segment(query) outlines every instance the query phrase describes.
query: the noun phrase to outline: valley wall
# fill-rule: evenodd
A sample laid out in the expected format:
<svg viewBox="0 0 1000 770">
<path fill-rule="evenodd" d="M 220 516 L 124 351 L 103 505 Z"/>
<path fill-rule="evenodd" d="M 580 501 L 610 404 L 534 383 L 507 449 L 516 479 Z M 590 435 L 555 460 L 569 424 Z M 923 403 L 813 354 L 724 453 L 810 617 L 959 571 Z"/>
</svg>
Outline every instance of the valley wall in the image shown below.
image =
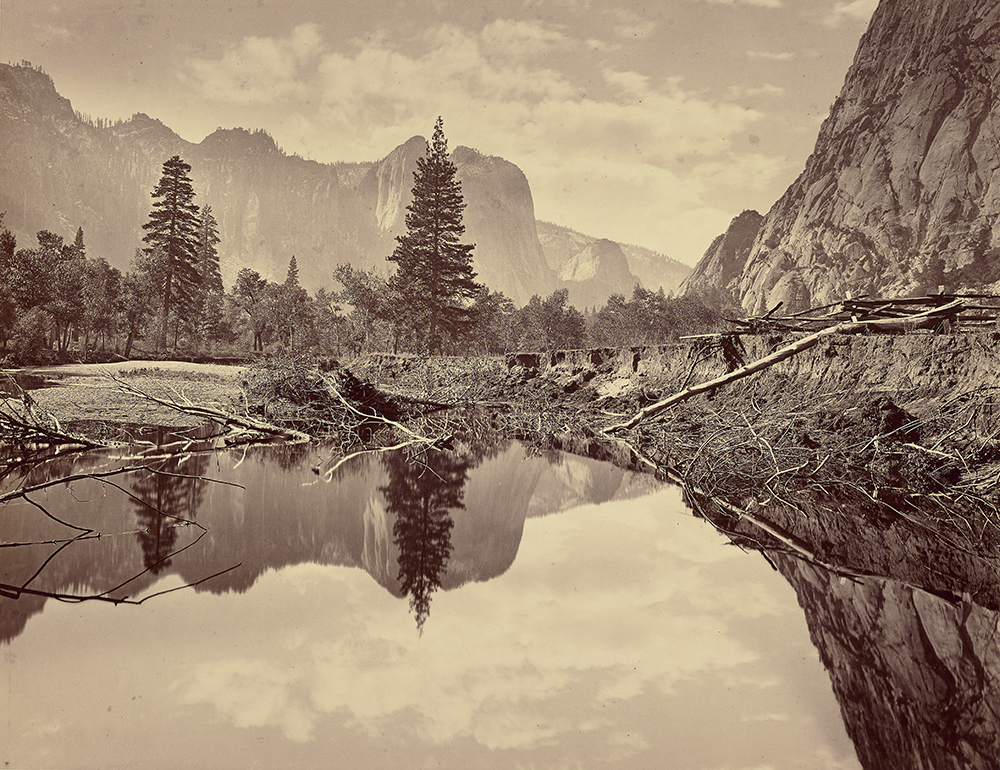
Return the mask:
<svg viewBox="0 0 1000 770">
<path fill-rule="evenodd" d="M 781 301 L 788 313 L 858 295 L 891 296 L 971 289 L 996 290 L 1000 276 L 1000 112 L 996 110 L 1000 72 L 1000 8 L 991 0 L 881 0 L 833 105 L 802 173 L 754 228 L 752 221 L 734 222 L 725 239 L 750 246 L 731 249 L 710 248 L 687 284 L 689 291 L 721 290 L 748 314 L 761 314 Z"/>
</svg>

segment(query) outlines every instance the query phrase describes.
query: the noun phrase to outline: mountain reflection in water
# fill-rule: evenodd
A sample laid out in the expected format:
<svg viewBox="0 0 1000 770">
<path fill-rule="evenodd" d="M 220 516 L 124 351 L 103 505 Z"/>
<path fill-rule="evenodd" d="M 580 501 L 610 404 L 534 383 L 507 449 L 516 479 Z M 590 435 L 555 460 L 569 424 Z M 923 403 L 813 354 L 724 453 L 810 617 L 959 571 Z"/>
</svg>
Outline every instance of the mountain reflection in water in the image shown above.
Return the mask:
<svg viewBox="0 0 1000 770">
<path fill-rule="evenodd" d="M 846 579 L 786 553 L 768 555 L 780 576 L 754 555 L 742 555 L 708 525 L 684 512 L 677 490 L 606 464 L 574 456 L 529 457 L 518 443 L 459 445 L 457 451 L 359 456 L 324 479 L 325 448 L 305 445 L 194 453 L 152 463 L 158 472 L 56 487 L 34 500 L 56 518 L 101 532 L 100 539 L 4 548 L 0 577 L 7 598 L 0 598 L 0 628 L 8 683 L 2 760 L 16 766 L 81 767 L 114 764 L 141 746 L 135 766 L 375 766 L 700 767 L 749 766 L 850 768 L 882 768 L 995 766 L 1000 660 L 996 612 L 966 601 L 950 602 L 894 580 Z M 66 541 L 76 535 L 26 502 L 0 508 L 2 543 Z M 43 595 L 137 597 L 205 580 L 137 607 L 67 606 Z M 114 467 L 115 454 L 94 452 L 48 464 L 53 475 Z M 40 481 L 37 472 L 4 481 L 6 488 Z"/>
</svg>

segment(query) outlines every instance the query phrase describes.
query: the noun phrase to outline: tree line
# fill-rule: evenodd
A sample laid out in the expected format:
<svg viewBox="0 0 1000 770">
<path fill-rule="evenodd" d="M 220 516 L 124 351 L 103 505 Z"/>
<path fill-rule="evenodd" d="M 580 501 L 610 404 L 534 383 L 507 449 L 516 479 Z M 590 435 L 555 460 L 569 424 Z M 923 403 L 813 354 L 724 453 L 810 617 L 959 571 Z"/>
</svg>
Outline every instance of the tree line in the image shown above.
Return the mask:
<svg viewBox="0 0 1000 770">
<path fill-rule="evenodd" d="M 570 305 L 566 288 L 532 299 L 519 309 L 510 298 L 475 281 L 472 259 L 474 245 L 462 243 L 464 203 L 454 164 L 450 161 L 440 117 L 425 157 L 419 159 L 405 230 L 388 260 L 397 266 L 390 276 L 341 263 L 330 276 L 343 287 L 338 292 L 321 288 L 312 296 L 299 284 L 297 258 L 291 255 L 284 281 L 279 284 L 246 267 L 240 270 L 227 293 L 219 263 L 219 229 L 210 206 L 197 206 L 189 165 L 176 155 L 165 161 L 141 242 L 129 271 L 123 273 L 101 258 L 88 256 L 82 227 L 71 244 L 49 230 L 37 233 L 35 246 L 18 248 L 0 213 L 0 346 L 13 364 L 73 357 L 131 356 L 140 340 L 145 354 L 234 356 L 290 349 L 339 356 L 378 351 L 494 355 L 513 351 L 661 343 L 715 326 L 720 319 L 705 303 L 691 297 L 674 298 L 636 286 L 630 298 L 614 294 L 603 308 L 583 312 Z"/>
</svg>

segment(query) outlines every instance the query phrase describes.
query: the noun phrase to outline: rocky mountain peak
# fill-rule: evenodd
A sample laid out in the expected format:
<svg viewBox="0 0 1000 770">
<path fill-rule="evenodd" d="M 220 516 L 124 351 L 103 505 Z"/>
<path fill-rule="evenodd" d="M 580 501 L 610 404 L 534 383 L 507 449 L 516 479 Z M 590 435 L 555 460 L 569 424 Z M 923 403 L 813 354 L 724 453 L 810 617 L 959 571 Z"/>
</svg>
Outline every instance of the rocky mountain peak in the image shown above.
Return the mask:
<svg viewBox="0 0 1000 770">
<path fill-rule="evenodd" d="M 569 259 L 561 268 L 559 278 L 570 291 L 570 303 L 579 308 L 601 305 L 609 294 L 620 294 L 628 298 L 632 292 L 637 280 L 630 270 L 628 261 L 620 245 L 607 239 L 598 239 L 584 247 L 581 251 Z"/>
<path fill-rule="evenodd" d="M 38 68 L 26 64 L 22 66 L 5 66 L 0 69 L 0 105 L 5 111 L 10 110 L 18 111 L 22 109 L 24 101 L 21 95 L 28 94 L 36 112 L 58 119 L 74 119 L 74 113 L 70 100 L 59 95 L 51 77 Z"/>
<path fill-rule="evenodd" d="M 250 131 L 243 128 L 224 129 L 219 128 L 207 137 L 199 144 L 206 153 L 221 152 L 268 155 L 266 154 L 285 155 L 278 147 L 274 140 L 267 132 L 262 130 Z"/>
<path fill-rule="evenodd" d="M 732 304 L 723 292 L 720 297 L 719 287 L 728 287 L 739 279 L 748 256 L 760 229 L 764 217 L 754 210 L 746 210 L 732 220 L 727 230 L 713 241 L 703 258 L 682 285 L 682 292 L 696 293 L 710 298 L 717 297 L 722 304 Z"/>
<path fill-rule="evenodd" d="M 555 288 L 556 280 L 546 261 L 537 233 L 533 199 L 527 178 L 515 164 L 498 157 L 485 155 L 472 148 L 457 146 L 451 157 L 457 168 L 456 178 L 461 185 L 463 197 L 467 205 L 463 215 L 466 232 L 462 242 L 475 244 L 474 267 L 478 275 L 477 280 L 491 287 L 505 286 L 504 293 L 520 305 L 526 303 L 533 294 L 546 295 Z M 505 258 L 504 254 L 517 255 L 517 259 Z"/>
<path fill-rule="evenodd" d="M 725 258 L 709 250 L 696 272 L 725 281 L 718 285 L 749 313 L 761 312 L 782 301 L 788 311 L 836 301 L 849 294 L 895 296 L 933 291 L 988 288 L 1000 278 L 1000 113 L 995 109 L 1000 71 L 1000 6 L 991 0 L 881 0 L 802 174 L 766 215 L 739 271 L 711 264 Z"/>
<path fill-rule="evenodd" d="M 374 173 L 377 195 L 375 215 L 380 230 L 386 233 L 401 234 L 405 226 L 405 209 L 412 199 L 413 176 L 417 159 L 425 155 L 427 142 L 423 136 L 414 136 L 388 154 L 374 169 Z"/>
</svg>

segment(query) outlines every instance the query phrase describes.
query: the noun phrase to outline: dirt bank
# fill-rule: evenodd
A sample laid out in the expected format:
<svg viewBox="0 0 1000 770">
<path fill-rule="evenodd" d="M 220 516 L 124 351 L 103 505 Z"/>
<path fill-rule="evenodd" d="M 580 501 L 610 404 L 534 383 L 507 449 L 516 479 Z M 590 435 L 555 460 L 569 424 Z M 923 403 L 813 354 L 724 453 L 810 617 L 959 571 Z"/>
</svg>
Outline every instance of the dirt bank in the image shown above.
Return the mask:
<svg viewBox="0 0 1000 770">
<path fill-rule="evenodd" d="M 993 496 L 1000 467 L 1000 392 L 996 378 L 1000 367 L 1000 334 L 944 335 L 917 333 L 906 335 L 862 335 L 835 337 L 767 369 L 682 403 L 630 430 L 607 432 L 646 406 L 697 383 L 709 381 L 790 343 L 791 338 L 746 336 L 736 344 L 707 339 L 655 347 L 515 354 L 502 359 L 430 359 L 411 356 L 373 356 L 355 363 L 354 370 L 384 388 L 450 403 L 468 402 L 489 405 L 508 416 L 516 431 L 539 441 L 552 441 L 593 456 L 614 456 L 624 443 L 638 455 L 632 461 L 668 472 L 740 506 L 758 492 L 763 496 L 799 489 L 815 482 L 853 484 L 874 495 L 888 489 L 924 493 L 961 491 Z"/>
<path fill-rule="evenodd" d="M 512 354 L 502 358 L 436 358 L 402 355 L 373 355 L 354 363 L 352 370 L 379 385 L 442 400 L 505 401 L 527 398 L 532 405 L 599 406 L 604 410 L 625 412 L 695 383 L 714 379 L 742 363 L 760 359 L 793 340 L 789 337 L 744 336 L 734 350 L 725 351 L 713 340 L 692 340 L 664 346 Z M 1000 334 L 940 335 L 918 333 L 907 335 L 859 335 L 836 337 L 713 394 L 720 403 L 746 401 L 744 407 L 751 408 L 751 400 L 790 396 L 802 399 L 842 393 L 860 403 L 877 395 L 886 395 L 901 407 L 924 412 L 935 409 L 936 402 L 996 384 L 1000 370 Z"/>
<path fill-rule="evenodd" d="M 718 340 L 698 340 L 660 347 L 521 354 L 491 360 L 435 359 L 401 356 L 375 356 L 355 364 L 355 371 L 390 389 L 446 400 L 466 393 L 472 401 L 487 404 L 517 434 L 538 443 L 649 470 L 686 485 L 693 503 L 726 529 L 736 531 L 756 516 L 768 529 L 752 526 L 756 539 L 811 554 L 818 561 L 824 553 L 860 574 L 883 571 L 887 564 L 922 564 L 921 554 L 938 553 L 973 553 L 993 559 L 1000 551 L 1000 499 L 996 493 L 1000 470 L 1000 334 L 950 335 L 907 334 L 837 336 L 761 372 L 685 402 L 632 428 L 608 433 L 608 428 L 665 396 L 712 379 L 790 343 L 791 337 L 743 337 L 738 346 L 722 346 Z M 972 579 L 955 574 L 941 588 L 958 594 Z M 889 535 L 898 546 L 890 559 L 873 545 Z M 855 547 L 862 524 L 870 529 L 864 548 Z"/>
</svg>

